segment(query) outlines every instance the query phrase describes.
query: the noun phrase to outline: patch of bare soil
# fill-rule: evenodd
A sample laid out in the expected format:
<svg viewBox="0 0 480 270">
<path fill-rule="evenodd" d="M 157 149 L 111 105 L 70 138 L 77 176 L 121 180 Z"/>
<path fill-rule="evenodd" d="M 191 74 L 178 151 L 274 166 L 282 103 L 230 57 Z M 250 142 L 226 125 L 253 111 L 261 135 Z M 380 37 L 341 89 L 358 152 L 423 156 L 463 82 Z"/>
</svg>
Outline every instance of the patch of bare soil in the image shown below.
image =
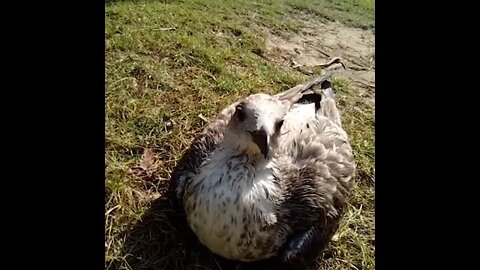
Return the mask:
<svg viewBox="0 0 480 270">
<path fill-rule="evenodd" d="M 312 69 L 320 65 L 327 63 L 335 57 L 341 57 L 342 63 L 346 66 L 346 70 L 341 73 L 367 102 L 374 106 L 375 88 L 375 36 L 372 30 L 366 30 L 358 28 L 349 27 L 337 22 L 325 22 L 313 17 L 304 17 L 305 26 L 296 33 L 289 33 L 285 35 L 281 35 L 275 34 L 267 28 L 260 28 L 260 31 L 265 35 L 267 51 L 265 57 L 271 61 L 286 68 L 294 68 L 306 74 L 313 74 Z M 329 68 L 339 68 L 341 65 L 336 64 Z"/>
</svg>

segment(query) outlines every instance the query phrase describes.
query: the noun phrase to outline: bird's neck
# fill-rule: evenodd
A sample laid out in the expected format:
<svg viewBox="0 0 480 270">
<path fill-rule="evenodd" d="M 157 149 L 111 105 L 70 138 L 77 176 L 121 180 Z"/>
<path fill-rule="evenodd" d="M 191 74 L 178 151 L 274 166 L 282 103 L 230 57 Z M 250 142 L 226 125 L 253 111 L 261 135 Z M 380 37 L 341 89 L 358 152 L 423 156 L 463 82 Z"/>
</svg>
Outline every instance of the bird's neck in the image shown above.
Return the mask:
<svg viewBox="0 0 480 270">
<path fill-rule="evenodd" d="M 229 145 L 225 145 L 222 150 L 225 157 L 225 159 L 234 158 L 241 160 L 244 165 L 252 166 L 256 169 L 263 166 L 268 162 L 255 145 L 249 144 L 244 145 L 242 144 L 233 143 Z"/>
<path fill-rule="evenodd" d="M 197 179 L 199 182 L 206 181 L 204 183 L 208 186 L 217 186 L 219 183 L 235 189 L 247 190 L 255 186 L 257 182 L 269 180 L 272 173 L 269 164 L 270 164 L 261 154 L 252 156 L 227 148 L 219 148 L 209 161 L 202 169 Z"/>
<path fill-rule="evenodd" d="M 261 153 L 259 149 L 255 144 L 248 140 L 241 134 L 236 133 L 232 132 L 227 132 L 224 140 L 221 146 L 222 151 L 228 156 L 245 156 L 248 162 L 255 166 L 260 165 L 267 162 L 265 158 Z"/>
</svg>

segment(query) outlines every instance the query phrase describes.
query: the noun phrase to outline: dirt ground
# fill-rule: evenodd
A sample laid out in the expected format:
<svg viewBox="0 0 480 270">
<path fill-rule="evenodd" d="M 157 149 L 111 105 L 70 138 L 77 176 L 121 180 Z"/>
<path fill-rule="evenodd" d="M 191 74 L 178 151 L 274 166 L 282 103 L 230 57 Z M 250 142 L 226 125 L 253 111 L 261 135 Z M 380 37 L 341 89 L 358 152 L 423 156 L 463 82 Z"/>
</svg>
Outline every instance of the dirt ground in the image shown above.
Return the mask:
<svg viewBox="0 0 480 270">
<path fill-rule="evenodd" d="M 313 18 L 305 17 L 305 27 L 296 33 L 289 33 L 287 36 L 283 35 L 276 35 L 266 28 L 261 28 L 261 32 L 266 36 L 267 58 L 271 61 L 286 68 L 299 67 L 308 74 L 314 67 L 328 62 L 335 57 L 340 57 L 347 70 L 343 70 L 338 63 L 327 69 L 334 69 L 342 74 L 360 94 L 368 104 L 374 106 L 375 102 L 375 36 L 373 31 L 350 27 L 337 22 L 323 21 Z"/>
</svg>

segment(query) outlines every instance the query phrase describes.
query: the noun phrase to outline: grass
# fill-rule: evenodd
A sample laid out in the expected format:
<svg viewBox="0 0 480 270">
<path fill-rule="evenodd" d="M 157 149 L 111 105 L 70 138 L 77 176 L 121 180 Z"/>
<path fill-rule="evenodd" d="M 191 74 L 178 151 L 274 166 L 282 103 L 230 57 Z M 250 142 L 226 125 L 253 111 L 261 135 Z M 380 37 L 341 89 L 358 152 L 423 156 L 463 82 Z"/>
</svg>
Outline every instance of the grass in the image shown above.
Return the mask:
<svg viewBox="0 0 480 270">
<path fill-rule="evenodd" d="M 373 10 L 374 2 L 373 0 L 327 0 L 323 1 L 301 0 L 293 0 L 291 1 L 287 1 L 289 5 L 299 10 L 313 13 L 330 20 L 337 20 L 342 22 L 345 24 L 365 29 L 374 28 L 374 14 Z"/>
<path fill-rule="evenodd" d="M 274 65 L 264 57 L 266 50 L 264 40 L 257 30 L 259 26 L 267 27 L 279 34 L 295 33 L 304 25 L 297 15 L 308 13 L 324 18 L 363 28 L 373 28 L 373 1 L 340 1 L 272 0 L 258 2 L 251 0 L 223 1 L 206 0 L 160 1 L 106 1 L 106 61 L 106 130 L 105 231 L 106 269 L 218 269 L 218 260 L 202 248 L 179 240 L 179 231 L 168 222 L 169 210 L 164 206 L 163 195 L 176 162 L 197 132 L 203 128 L 204 122 L 198 115 L 213 119 L 220 109 L 241 97 L 258 92 L 277 93 L 304 81 L 308 78 L 299 72 Z M 358 176 L 353 198 L 336 240 L 319 263 L 320 269 L 374 269 L 374 108 L 360 100 L 353 89 L 346 80 L 338 79 L 334 81 L 346 129 L 350 136 L 358 163 Z M 151 155 L 144 155 L 145 149 L 151 149 Z"/>
</svg>

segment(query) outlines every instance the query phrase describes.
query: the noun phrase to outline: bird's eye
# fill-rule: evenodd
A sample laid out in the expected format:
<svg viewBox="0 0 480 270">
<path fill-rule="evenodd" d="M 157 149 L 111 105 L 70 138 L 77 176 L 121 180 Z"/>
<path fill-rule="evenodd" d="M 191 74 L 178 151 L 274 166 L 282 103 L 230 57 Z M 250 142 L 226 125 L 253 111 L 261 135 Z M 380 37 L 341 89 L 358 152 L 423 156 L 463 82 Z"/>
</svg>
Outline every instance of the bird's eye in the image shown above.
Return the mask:
<svg viewBox="0 0 480 270">
<path fill-rule="evenodd" d="M 279 132 L 284 122 L 284 120 L 280 120 L 276 122 L 275 127 L 275 131 L 278 132 Z"/>
<path fill-rule="evenodd" d="M 246 114 L 244 110 L 244 105 L 242 104 L 238 104 L 236 108 L 235 115 L 238 121 L 243 122 L 246 118 Z"/>
</svg>

